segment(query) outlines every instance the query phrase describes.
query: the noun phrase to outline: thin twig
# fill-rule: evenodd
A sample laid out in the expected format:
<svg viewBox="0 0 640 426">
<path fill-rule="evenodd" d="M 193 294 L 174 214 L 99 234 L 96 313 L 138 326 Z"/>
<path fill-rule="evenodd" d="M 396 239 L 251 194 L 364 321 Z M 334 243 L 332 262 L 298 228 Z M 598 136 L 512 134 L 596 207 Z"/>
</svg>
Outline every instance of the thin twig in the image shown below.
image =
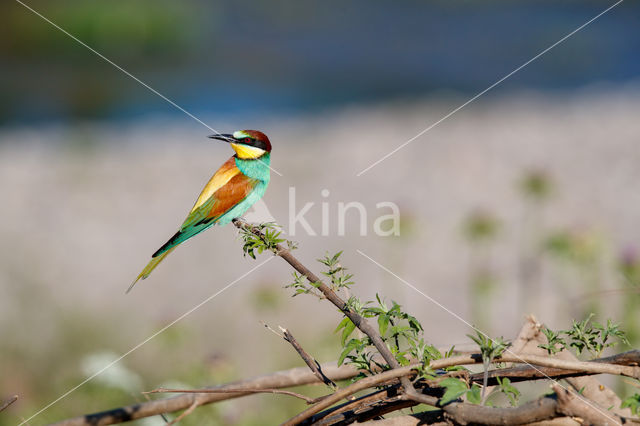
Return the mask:
<svg viewBox="0 0 640 426">
<path fill-rule="evenodd" d="M 193 401 L 193 402 L 184 412 L 170 422 L 168 426 L 173 425 L 177 423 L 183 419 L 190 414 L 200 405 L 197 399 Z"/>
<path fill-rule="evenodd" d="M 244 388 L 230 389 L 232 388 L 218 389 L 205 388 L 199 389 L 177 389 L 159 388 L 146 392 L 142 394 L 168 393 L 196 393 L 200 394 L 217 393 L 266 393 L 287 395 L 301 399 L 310 404 L 315 404 L 325 397 L 314 398 L 308 397 L 304 395 L 290 391 L 271 388 L 252 389 Z"/>
<path fill-rule="evenodd" d="M 160 416 L 166 424 L 169 424 L 170 422 L 166 416 L 165 413 L 159 413 Z M 152 400 L 151 399 L 145 392 L 142 392 L 143 395 L 148 402 Z"/>
<path fill-rule="evenodd" d="M 0 405 L 0 412 L 6 409 L 11 405 L 19 399 L 18 395 L 14 395 L 3 401 Z"/>
<path fill-rule="evenodd" d="M 284 339 L 291 344 L 301 357 L 317 377 L 333 390 L 337 389 L 337 385 L 322 372 L 321 368 L 319 363 L 305 351 L 288 329 L 280 327 L 281 332 L 282 331 Z"/>
<path fill-rule="evenodd" d="M 262 321 L 260 321 L 260 325 L 261 323 L 265 328 L 273 333 L 279 337 L 283 339 L 285 339 L 284 335 L 270 327 L 269 325 Z"/>
</svg>

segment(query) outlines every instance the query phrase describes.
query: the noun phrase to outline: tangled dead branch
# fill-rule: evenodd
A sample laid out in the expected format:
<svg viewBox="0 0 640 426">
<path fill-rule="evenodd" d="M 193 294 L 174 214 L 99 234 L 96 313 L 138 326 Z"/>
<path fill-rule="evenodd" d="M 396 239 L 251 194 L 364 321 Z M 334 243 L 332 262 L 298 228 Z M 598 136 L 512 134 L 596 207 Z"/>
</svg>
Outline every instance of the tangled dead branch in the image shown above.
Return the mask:
<svg viewBox="0 0 640 426">
<path fill-rule="evenodd" d="M 211 388 L 187 391 L 179 396 L 152 401 L 66 420 L 56 425 L 104 425 L 127 421 L 159 414 L 185 410 L 175 422 L 202 405 L 256 393 L 275 393 L 299 397 L 310 403 L 310 407 L 284 423 L 284 425 L 313 424 L 346 424 L 376 419 L 385 413 L 425 403 L 435 409 L 426 413 L 404 418 L 408 422 L 418 421 L 434 424 L 464 425 L 469 424 L 531 424 L 541 421 L 580 416 L 585 424 L 621 424 L 635 421 L 619 411 L 607 411 L 607 407 L 572 390 L 559 386 L 557 379 L 583 378 L 595 374 L 606 374 L 640 378 L 640 351 L 634 351 L 586 362 L 575 359 L 543 355 L 537 346 L 541 341 L 539 326 L 533 319 L 529 320 L 516 340 L 515 352 L 503 353 L 490 360 L 489 364 L 504 363 L 517 364 L 490 370 L 487 375 L 445 370 L 449 367 L 487 363 L 482 353 L 456 355 L 431 360 L 428 366 L 431 371 L 442 371 L 436 376 L 426 377 L 422 375 L 424 365 L 420 362 L 402 367 L 376 328 L 362 315 L 291 254 L 289 249 L 266 238 L 262 230 L 235 219 L 234 224 L 240 229 L 257 237 L 277 256 L 283 259 L 321 294 L 321 298 L 329 301 L 363 333 L 367 336 L 386 364 L 386 371 L 380 371 L 381 364 L 374 361 L 378 369 L 368 368 L 366 376 L 345 387 L 336 387 L 334 382 L 354 377 L 361 372 L 350 366 L 337 367 L 335 363 L 321 365 L 306 352 L 287 329 L 278 334 L 292 345 L 308 367 L 289 370 Z M 516 382 L 546 379 L 552 379 L 554 393 L 517 407 L 503 408 L 474 404 L 458 399 L 442 404 L 444 389 L 440 384 L 445 378 L 462 377 L 468 385 L 482 382 L 486 375 L 490 386 L 498 384 L 498 377 Z M 311 383 L 324 383 L 332 388 L 333 392 L 325 397 L 313 398 L 280 389 Z M 533 345 L 537 350 L 527 353 L 526 348 Z"/>
</svg>

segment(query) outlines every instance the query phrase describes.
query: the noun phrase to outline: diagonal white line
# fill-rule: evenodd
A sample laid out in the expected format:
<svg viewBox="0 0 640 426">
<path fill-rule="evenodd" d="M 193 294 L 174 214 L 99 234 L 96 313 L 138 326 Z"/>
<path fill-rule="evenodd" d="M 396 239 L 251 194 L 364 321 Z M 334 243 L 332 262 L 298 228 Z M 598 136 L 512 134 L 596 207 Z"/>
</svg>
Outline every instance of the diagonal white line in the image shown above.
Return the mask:
<svg viewBox="0 0 640 426">
<path fill-rule="evenodd" d="M 14 0 L 54 27 L 105 61 L 155 94 L 176 108 L 207 128 L 215 133 L 221 133 L 213 128 L 191 113 L 143 81 L 96 50 L 73 35 L 20 0 Z M 267 167 L 282 178 L 283 175 L 269 165 Z M 264 163 L 258 159 L 262 164 L 267 165 Z"/>
<path fill-rule="evenodd" d="M 539 53 L 512 71 L 501 78 L 491 85 L 468 100 L 408 140 L 378 160 L 356 174 L 357 178 L 388 158 L 447 119 L 497 86 L 542 56 L 574 35 L 624 1 L 625 0 L 619 0 L 597 15 Z"/>
<path fill-rule="evenodd" d="M 396 278 L 397 279 L 423 296 L 436 305 L 466 325 L 490 340 L 493 341 L 491 337 L 442 304 L 408 282 L 383 265 L 378 262 L 358 249 L 356 249 L 356 252 Z M 533 365 L 523 359 L 516 353 L 507 348 L 505 351 L 517 358 L 522 362 L 530 367 L 569 393 L 569 390 L 557 381 L 546 374 L 536 366 Z M 613 421 L 613 424 L 617 424 L 618 421 L 587 399 L 576 393 L 584 403 L 593 408 L 605 417 Z"/>
<path fill-rule="evenodd" d="M 262 262 L 243 274 L 239 277 L 186 312 L 176 319 L 153 334 L 144 340 L 98 371 L 51 402 L 18 425 L 21 426 L 27 423 L 32 419 L 40 414 L 76 390 L 102 373 L 145 344 L 177 323 L 232 286 L 275 257 L 269 257 L 268 259 Z"/>
</svg>

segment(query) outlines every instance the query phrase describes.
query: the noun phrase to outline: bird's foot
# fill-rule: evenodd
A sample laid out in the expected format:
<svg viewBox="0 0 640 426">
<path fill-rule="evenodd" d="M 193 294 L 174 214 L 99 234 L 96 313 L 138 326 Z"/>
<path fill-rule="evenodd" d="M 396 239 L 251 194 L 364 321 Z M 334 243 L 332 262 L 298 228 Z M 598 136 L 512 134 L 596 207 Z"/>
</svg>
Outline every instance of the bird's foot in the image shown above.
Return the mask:
<svg viewBox="0 0 640 426">
<path fill-rule="evenodd" d="M 240 224 L 240 225 L 244 224 L 248 226 L 253 226 L 249 223 L 248 223 L 244 217 L 240 216 L 232 219 L 232 223 L 237 226 Z"/>
</svg>

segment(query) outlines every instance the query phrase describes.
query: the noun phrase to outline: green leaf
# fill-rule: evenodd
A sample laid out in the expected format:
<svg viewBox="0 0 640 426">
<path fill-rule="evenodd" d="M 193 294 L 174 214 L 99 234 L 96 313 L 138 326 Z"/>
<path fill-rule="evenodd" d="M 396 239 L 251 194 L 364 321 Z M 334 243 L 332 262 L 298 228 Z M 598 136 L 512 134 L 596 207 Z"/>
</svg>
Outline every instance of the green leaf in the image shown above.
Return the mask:
<svg viewBox="0 0 640 426">
<path fill-rule="evenodd" d="M 637 393 L 627 398 L 623 401 L 622 400 L 621 408 L 630 408 L 633 414 L 637 416 L 640 415 L 640 394 Z"/>
<path fill-rule="evenodd" d="M 361 341 L 357 339 L 351 339 L 344 348 L 338 360 L 338 366 L 340 366 L 343 364 L 344 360 L 347 356 L 351 352 L 358 347 L 361 343 Z"/>
<path fill-rule="evenodd" d="M 409 315 L 408 314 L 407 319 L 411 328 L 417 332 L 419 332 L 423 330 L 422 326 L 421 325 L 415 317 Z"/>
<path fill-rule="evenodd" d="M 474 383 L 473 383 L 466 395 L 467 401 L 473 404 L 480 404 L 482 400 L 481 392 L 481 388 L 478 384 Z"/>
<path fill-rule="evenodd" d="M 369 307 L 365 310 L 369 313 L 376 315 L 386 315 L 386 311 L 382 310 L 381 308 L 375 307 Z"/>
<path fill-rule="evenodd" d="M 395 355 L 396 360 L 398 361 L 401 366 L 406 366 L 410 364 L 410 360 L 406 357 L 407 352 L 405 351 L 404 351 L 396 354 Z"/>
<path fill-rule="evenodd" d="M 456 400 L 468 391 L 467 384 L 463 381 L 459 379 L 450 377 L 442 380 L 438 385 L 446 389 L 445 392 L 440 401 L 440 405 L 444 406 L 449 403 Z"/>
<path fill-rule="evenodd" d="M 430 358 L 434 360 L 443 358 L 442 354 L 441 353 L 435 346 L 431 345 L 426 345 L 425 349 L 428 354 Z M 453 350 L 453 346 L 452 349 L 450 350 Z M 446 355 L 449 356 L 451 355 Z"/>
<path fill-rule="evenodd" d="M 453 345 L 450 349 L 450 350 L 445 353 L 444 357 L 447 358 L 452 357 L 455 351 L 455 345 Z M 434 348 L 435 350 L 435 347 Z"/>
<path fill-rule="evenodd" d="M 389 323 L 389 319 L 388 315 L 384 314 L 378 317 L 378 323 L 379 329 L 381 336 L 385 336 Z"/>
<path fill-rule="evenodd" d="M 347 339 L 355 329 L 356 327 L 354 323 L 348 318 L 345 318 L 349 321 L 347 323 L 344 327 L 341 338 L 341 343 L 344 347 L 344 345 Z"/>
<path fill-rule="evenodd" d="M 520 391 L 511 384 L 510 379 L 506 378 L 501 379 L 500 377 L 495 377 L 498 382 L 500 391 L 506 395 L 510 402 L 512 406 L 516 406 L 519 398 L 521 395 Z"/>
<path fill-rule="evenodd" d="M 334 333 L 338 332 L 341 329 L 347 325 L 347 324 L 352 321 L 347 317 L 345 317 L 338 325 L 334 331 Z"/>
</svg>

